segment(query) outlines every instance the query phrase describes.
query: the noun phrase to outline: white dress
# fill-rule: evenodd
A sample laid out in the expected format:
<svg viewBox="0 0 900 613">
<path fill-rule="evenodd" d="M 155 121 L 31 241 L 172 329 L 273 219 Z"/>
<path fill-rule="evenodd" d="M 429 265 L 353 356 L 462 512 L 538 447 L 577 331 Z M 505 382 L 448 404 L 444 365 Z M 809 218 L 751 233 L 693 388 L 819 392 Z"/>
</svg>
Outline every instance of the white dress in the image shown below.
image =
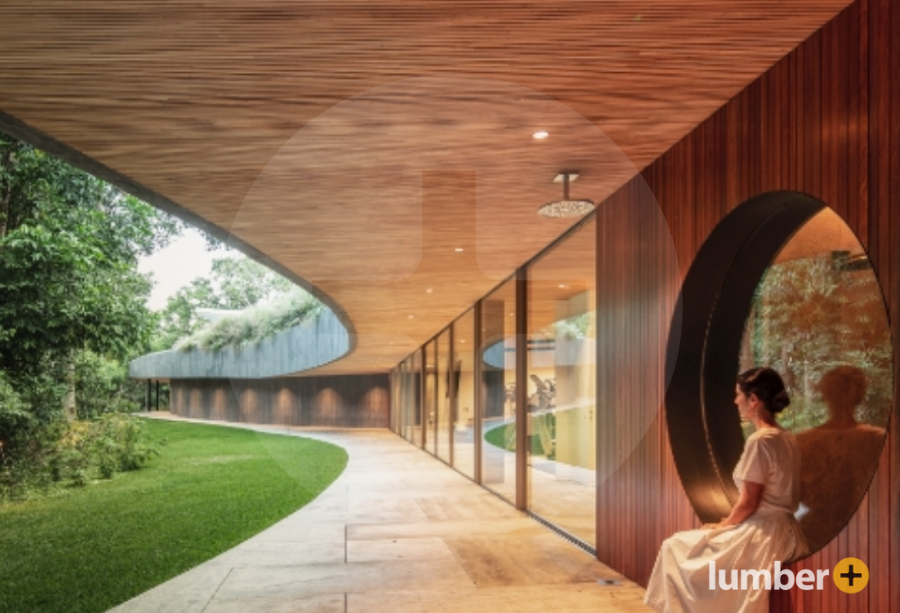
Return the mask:
<svg viewBox="0 0 900 613">
<path fill-rule="evenodd" d="M 763 484 L 764 488 L 761 502 L 756 512 L 739 525 L 711 530 L 701 529 L 677 533 L 663 542 L 646 592 L 645 603 L 661 613 L 768 613 L 768 590 L 763 589 L 729 590 L 709 590 L 710 562 L 715 561 L 717 582 L 720 569 L 725 570 L 726 581 L 731 581 L 731 569 L 773 570 L 775 561 L 785 561 L 805 554 L 805 543 L 793 514 L 799 505 L 800 455 L 798 444 L 790 432 L 768 426 L 755 432 L 747 439 L 743 453 L 733 473 L 734 480 L 739 489 L 745 481 Z"/>
</svg>

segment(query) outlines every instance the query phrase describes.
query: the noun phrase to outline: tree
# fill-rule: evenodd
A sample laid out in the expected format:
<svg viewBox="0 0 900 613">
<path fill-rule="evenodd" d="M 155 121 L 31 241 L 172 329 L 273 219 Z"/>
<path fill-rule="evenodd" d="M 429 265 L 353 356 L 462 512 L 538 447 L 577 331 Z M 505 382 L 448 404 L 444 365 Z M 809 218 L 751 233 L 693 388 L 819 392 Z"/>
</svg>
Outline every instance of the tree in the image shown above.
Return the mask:
<svg viewBox="0 0 900 613">
<path fill-rule="evenodd" d="M 181 229 L 179 223 L 137 199 L 22 142 L 0 134 L 0 329 L 0 371 L 5 372 L 10 384 L 36 415 L 47 420 L 59 408 L 59 402 L 49 402 L 64 388 L 73 389 L 77 352 L 86 351 L 122 361 L 147 350 L 156 319 L 144 305 L 150 290 L 150 280 L 137 272 L 137 256 L 149 253 L 164 244 Z"/>
<path fill-rule="evenodd" d="M 208 323 L 196 312 L 202 308 L 241 310 L 258 305 L 288 292 L 294 287 L 291 282 L 251 259 L 243 256 L 216 258 L 212 264 L 210 278 L 198 278 L 169 298 L 166 308 L 161 312 L 159 330 L 153 344 L 155 350 L 171 349 L 180 340 L 193 335 Z"/>
</svg>

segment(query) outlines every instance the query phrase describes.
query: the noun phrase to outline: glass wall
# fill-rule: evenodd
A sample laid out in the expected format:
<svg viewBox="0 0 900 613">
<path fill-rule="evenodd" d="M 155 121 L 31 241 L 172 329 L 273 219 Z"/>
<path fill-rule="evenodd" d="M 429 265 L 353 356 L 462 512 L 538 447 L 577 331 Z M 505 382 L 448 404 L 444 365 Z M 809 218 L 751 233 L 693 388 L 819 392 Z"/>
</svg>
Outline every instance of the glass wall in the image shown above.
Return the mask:
<svg viewBox="0 0 900 613">
<path fill-rule="evenodd" d="M 437 347 L 435 340 L 425 345 L 424 357 L 425 361 L 425 391 L 423 403 L 424 415 L 424 421 L 426 429 L 425 436 L 425 449 L 433 455 L 436 455 L 437 393 L 437 380 L 436 351 Z"/>
<path fill-rule="evenodd" d="M 455 322 L 453 328 L 454 349 L 452 370 L 455 390 L 455 403 L 452 421 L 453 431 L 453 451 L 454 467 L 468 477 L 475 479 L 475 368 L 475 353 L 474 349 L 475 333 L 475 311 L 472 309 Z"/>
<path fill-rule="evenodd" d="M 451 327 L 443 331 L 436 339 L 437 391 L 436 405 L 437 409 L 436 424 L 436 438 L 437 456 L 448 463 L 451 463 L 451 394 L 450 381 L 451 375 L 450 371 L 451 359 Z"/>
<path fill-rule="evenodd" d="M 482 439 L 482 484 L 511 502 L 515 503 L 516 481 L 515 453 L 516 449 L 516 301 L 515 280 L 509 280 L 482 301 L 482 343 L 478 353 L 481 361 L 481 398 L 483 410 L 483 419 L 480 425 L 480 435 Z"/>
<path fill-rule="evenodd" d="M 529 509 L 591 545 L 595 545 L 595 469 L 596 447 L 595 409 L 596 351 L 595 322 L 596 299 L 595 258 L 595 223 L 591 221 L 528 266 L 527 307 L 528 319 L 527 354 L 528 358 L 527 401 L 529 445 L 528 479 Z"/>
<path fill-rule="evenodd" d="M 406 439 L 417 445 L 421 445 L 422 439 L 422 410 L 421 351 L 416 351 L 407 361 L 407 371 L 406 375 L 407 387 L 405 399 L 406 427 Z"/>
<path fill-rule="evenodd" d="M 404 437 L 423 448 L 474 480 L 480 473 L 481 483 L 514 505 L 520 477 L 528 488 L 527 508 L 590 545 L 595 543 L 596 371 L 596 342 L 595 223 L 591 220 L 526 267 L 527 317 L 526 364 L 521 381 L 517 379 L 517 282 L 511 277 L 397 367 L 399 426 Z M 517 384 L 526 385 L 528 423 L 517 424 Z M 527 428 L 528 449 L 517 450 L 517 427 Z M 517 453 L 527 454 L 528 462 L 517 465 Z M 480 466 L 475 464 L 480 446 Z"/>
</svg>

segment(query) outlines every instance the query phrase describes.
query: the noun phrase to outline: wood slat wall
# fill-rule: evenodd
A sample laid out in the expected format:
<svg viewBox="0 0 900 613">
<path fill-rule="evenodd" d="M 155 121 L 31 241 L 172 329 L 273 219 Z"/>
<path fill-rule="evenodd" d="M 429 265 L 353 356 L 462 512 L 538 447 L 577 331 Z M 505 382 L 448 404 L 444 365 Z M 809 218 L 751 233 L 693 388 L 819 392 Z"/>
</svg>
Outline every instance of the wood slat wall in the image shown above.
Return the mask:
<svg viewBox="0 0 900 613">
<path fill-rule="evenodd" d="M 900 1 L 861 0 L 853 4 L 758 79 L 645 170 L 642 176 L 658 201 L 672 234 L 682 276 L 689 268 L 698 248 L 725 214 L 754 195 L 771 190 L 793 190 L 811 194 L 831 206 L 856 233 L 868 252 L 888 303 L 894 341 L 895 365 L 900 359 L 900 78 Z M 598 360 L 599 415 L 608 432 L 600 431 L 601 479 L 598 488 L 597 557 L 641 584 L 646 584 L 661 541 L 674 532 L 699 526 L 681 486 L 669 446 L 663 407 L 653 416 L 661 382 L 659 373 L 635 369 L 634 351 L 613 353 Z M 663 344 L 647 344 L 646 326 L 671 308 L 677 288 L 669 284 L 666 238 L 649 232 L 642 237 L 640 259 L 629 244 L 637 234 L 639 210 L 648 211 L 647 195 L 637 179 L 599 208 L 598 215 L 598 340 L 637 344 L 663 358 Z M 772 612 L 888 612 L 900 599 L 900 437 L 897 433 L 898 393 L 895 387 L 892 430 L 868 494 L 850 523 L 827 547 L 793 568 L 833 568 L 840 559 L 851 555 L 867 562 L 871 574 L 868 588 L 855 595 L 844 594 L 829 582 L 824 591 L 773 592 Z M 648 280 L 655 275 L 662 285 L 633 284 L 622 277 L 637 270 Z M 630 305 L 634 308 L 618 309 L 615 317 L 604 318 L 604 308 Z M 656 271 L 645 268 L 656 258 Z"/>
<path fill-rule="evenodd" d="M 206 420 L 302 426 L 386 428 L 389 424 L 389 381 L 387 375 L 370 375 L 257 379 L 188 379 L 171 381 L 171 409 L 174 414 L 186 417 Z"/>
</svg>

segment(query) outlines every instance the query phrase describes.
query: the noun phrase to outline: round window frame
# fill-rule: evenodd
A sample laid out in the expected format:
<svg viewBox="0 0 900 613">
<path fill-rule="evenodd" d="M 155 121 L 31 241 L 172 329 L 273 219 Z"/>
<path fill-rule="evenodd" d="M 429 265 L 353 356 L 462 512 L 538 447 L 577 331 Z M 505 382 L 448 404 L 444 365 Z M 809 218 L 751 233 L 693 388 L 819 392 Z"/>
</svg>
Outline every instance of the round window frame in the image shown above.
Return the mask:
<svg viewBox="0 0 900 613">
<path fill-rule="evenodd" d="M 737 410 L 722 410 L 734 405 L 735 383 L 744 328 L 752 307 L 752 298 L 766 270 L 796 232 L 827 205 L 814 197 L 796 192 L 778 191 L 761 194 L 743 203 L 723 218 L 701 247 L 682 285 L 676 315 L 681 317 L 681 334 L 678 338 L 670 337 L 667 352 L 667 369 L 673 374 L 665 398 L 667 429 L 677 470 L 685 491 L 696 513 L 704 523 L 719 521 L 729 513 L 740 495 L 730 475 L 743 450 L 744 438 Z M 830 538 L 835 537 L 845 527 L 845 523 Z M 859 500 L 847 520 L 854 516 Z M 886 317 L 890 313 L 884 302 Z"/>
</svg>

